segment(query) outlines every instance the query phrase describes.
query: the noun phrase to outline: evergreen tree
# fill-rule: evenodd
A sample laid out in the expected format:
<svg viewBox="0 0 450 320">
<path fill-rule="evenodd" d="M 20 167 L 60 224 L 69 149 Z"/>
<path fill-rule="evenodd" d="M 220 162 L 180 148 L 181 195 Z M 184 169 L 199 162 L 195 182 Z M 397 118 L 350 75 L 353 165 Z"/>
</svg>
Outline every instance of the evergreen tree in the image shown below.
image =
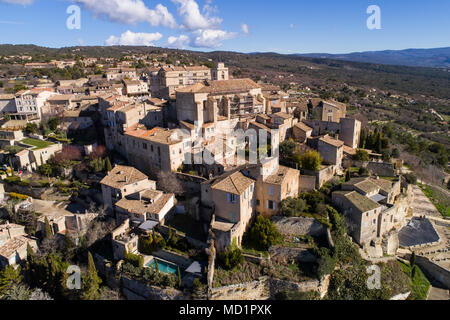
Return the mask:
<svg viewBox="0 0 450 320">
<path fill-rule="evenodd" d="M 415 252 L 413 252 L 410 257 L 410 264 L 411 268 L 415 266 L 416 260 L 416 256 Z"/>
<path fill-rule="evenodd" d="M 10 156 L 9 158 L 9 164 L 11 171 L 11 176 L 14 176 L 15 174 L 14 169 L 12 164 L 12 160 Z"/>
<path fill-rule="evenodd" d="M 45 217 L 45 238 L 48 239 L 52 237 L 53 237 L 53 232 L 52 227 L 51 227 L 47 217 Z"/>
<path fill-rule="evenodd" d="M 345 181 L 347 182 L 351 180 L 351 174 L 350 170 L 347 170 L 345 176 Z"/>
<path fill-rule="evenodd" d="M 0 296 L 4 295 L 11 287 L 18 285 L 22 281 L 22 277 L 20 273 L 21 270 L 20 267 L 16 269 L 14 267 L 7 265 L 4 270 L 0 272 Z"/>
<path fill-rule="evenodd" d="M 181 272 L 179 266 L 178 267 L 178 285 L 180 289 L 181 287 Z"/>
<path fill-rule="evenodd" d="M 82 293 L 81 298 L 84 300 L 95 300 L 99 299 L 100 295 L 100 285 L 102 281 L 98 275 L 92 255 L 89 251 L 88 253 L 88 269 L 87 274 L 83 277 L 82 284 Z"/>
<path fill-rule="evenodd" d="M 109 174 L 110 171 L 112 171 L 112 167 L 109 157 L 106 158 L 106 163 L 105 168 L 106 166 L 106 170 Z"/>
</svg>

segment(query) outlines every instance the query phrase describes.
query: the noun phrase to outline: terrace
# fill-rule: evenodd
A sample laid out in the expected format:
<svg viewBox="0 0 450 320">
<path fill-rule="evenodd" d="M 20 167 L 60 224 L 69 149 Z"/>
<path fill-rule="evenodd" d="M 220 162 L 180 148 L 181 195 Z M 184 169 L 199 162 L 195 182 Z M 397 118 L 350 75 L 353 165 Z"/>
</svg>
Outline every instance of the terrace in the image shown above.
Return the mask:
<svg viewBox="0 0 450 320">
<path fill-rule="evenodd" d="M 22 140 L 21 143 L 27 145 L 35 147 L 33 149 L 33 150 L 37 150 L 46 148 L 54 144 L 54 143 L 47 141 L 30 138 L 26 138 Z"/>
</svg>

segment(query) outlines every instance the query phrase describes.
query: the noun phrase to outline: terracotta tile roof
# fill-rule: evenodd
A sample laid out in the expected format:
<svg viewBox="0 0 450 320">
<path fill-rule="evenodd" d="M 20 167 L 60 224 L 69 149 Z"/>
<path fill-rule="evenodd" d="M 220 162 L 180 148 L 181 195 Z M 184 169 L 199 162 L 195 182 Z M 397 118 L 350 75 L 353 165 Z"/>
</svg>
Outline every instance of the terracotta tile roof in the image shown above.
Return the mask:
<svg viewBox="0 0 450 320">
<path fill-rule="evenodd" d="M 127 166 L 116 165 L 113 169 L 100 183 L 112 187 L 116 189 L 120 189 L 125 186 L 144 180 L 149 179 L 146 175 L 141 172 L 133 167 Z"/>
<path fill-rule="evenodd" d="M 367 197 L 362 195 L 356 191 L 348 192 L 336 191 L 341 194 L 342 194 L 362 213 L 369 211 L 374 210 L 380 207 L 381 207 L 381 205 Z"/>
<path fill-rule="evenodd" d="M 20 236 L 13 238 L 4 242 L 0 247 L 0 256 L 2 256 L 8 259 L 18 250 L 28 243 L 28 242 L 32 240 L 30 239 L 25 236 Z"/>
<path fill-rule="evenodd" d="M 289 119 L 293 118 L 293 116 L 284 112 L 279 112 L 272 115 L 278 117 L 285 119 Z"/>
<path fill-rule="evenodd" d="M 244 175 L 239 171 L 237 171 L 213 184 L 211 188 L 214 189 L 224 191 L 233 194 L 240 195 L 246 190 L 253 184 L 255 183 L 255 180 L 249 178 Z"/>
<path fill-rule="evenodd" d="M 146 190 L 141 193 L 141 200 L 136 200 L 125 197 L 118 201 L 115 205 L 131 213 L 139 215 L 146 215 L 147 213 L 154 214 L 159 214 L 160 212 L 172 197 L 174 197 L 174 194 L 165 194 L 161 191 L 153 190 Z"/>
<path fill-rule="evenodd" d="M 388 193 L 392 190 L 393 183 L 391 181 L 384 179 L 371 179 L 370 181 L 378 186 L 384 191 Z"/>
<path fill-rule="evenodd" d="M 298 122 L 300 123 L 295 124 L 295 127 L 299 128 L 299 129 L 304 131 L 305 132 L 313 131 L 313 128 L 312 128 L 308 126 L 302 122 Z"/>
<path fill-rule="evenodd" d="M 0 100 L 11 100 L 15 98 L 16 97 L 12 94 L 0 94 Z"/>
<path fill-rule="evenodd" d="M 133 126 L 125 132 L 125 135 L 133 136 L 133 137 L 145 139 L 145 140 L 161 144 L 171 145 L 174 144 L 179 143 L 183 140 L 177 135 L 177 129 L 173 130 L 156 127 L 150 130 L 143 129 L 136 125 Z"/>
<path fill-rule="evenodd" d="M 334 146 L 338 148 L 342 147 L 344 144 L 344 142 L 340 140 L 335 139 L 327 135 L 321 138 L 320 137 L 320 142 L 321 141 L 327 144 Z"/>
<path fill-rule="evenodd" d="M 178 89 L 177 92 L 188 93 L 206 93 L 215 95 L 219 94 L 232 93 L 244 92 L 254 89 L 261 88 L 253 80 L 249 79 L 229 79 L 231 80 L 208 81 L 204 83 L 198 83 L 188 87 Z"/>
<path fill-rule="evenodd" d="M 370 193 L 379 189 L 380 187 L 376 184 L 375 184 L 373 179 L 367 178 L 354 178 L 349 181 L 344 183 L 343 185 L 350 186 L 354 186 L 366 193 Z"/>
<path fill-rule="evenodd" d="M 282 166 L 279 166 L 279 168 L 278 172 L 268 177 L 265 182 L 271 184 L 281 185 L 287 177 L 301 173 L 299 171 L 294 169 Z"/>
</svg>

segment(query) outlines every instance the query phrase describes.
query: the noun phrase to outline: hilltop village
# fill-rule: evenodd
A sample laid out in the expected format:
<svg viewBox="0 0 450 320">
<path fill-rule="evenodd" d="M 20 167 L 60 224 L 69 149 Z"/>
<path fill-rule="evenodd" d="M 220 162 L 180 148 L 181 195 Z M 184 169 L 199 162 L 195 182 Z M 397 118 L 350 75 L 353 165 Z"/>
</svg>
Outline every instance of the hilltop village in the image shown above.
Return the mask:
<svg viewBox="0 0 450 320">
<path fill-rule="evenodd" d="M 448 286 L 450 262 L 448 224 L 416 185 L 416 177 L 401 157 L 391 150 L 389 139 L 380 127 L 370 131 L 352 114 L 347 114 L 350 104 L 322 98 L 310 90 L 285 90 L 270 81 L 257 81 L 234 74 L 222 61 L 206 60 L 196 65 L 168 59 L 167 55 L 128 54 L 120 58 L 78 56 L 72 59 L 35 62 L 30 56 L 1 57 L 3 62 L 13 60 L 36 76 L 32 82 L 20 82 L 20 75 L 10 75 L 11 87 L 2 87 L 0 97 L 0 175 L 0 268 L 16 274 L 17 283 L 1 292 L 0 296 L 16 294 L 12 288 L 23 287 L 29 299 L 37 296 L 49 299 L 377 299 L 425 299 L 431 277 Z M 376 265 L 393 279 L 382 278 L 382 288 L 368 290 L 363 280 L 346 283 L 350 279 L 367 279 L 366 266 Z M 81 266 L 84 281 L 82 287 L 73 289 L 64 285 L 69 265 Z M 93 71 L 88 77 L 51 81 L 50 72 L 72 72 L 79 69 Z M 410 281 L 411 269 L 425 287 L 425 293 L 413 286 L 417 281 Z"/>
</svg>

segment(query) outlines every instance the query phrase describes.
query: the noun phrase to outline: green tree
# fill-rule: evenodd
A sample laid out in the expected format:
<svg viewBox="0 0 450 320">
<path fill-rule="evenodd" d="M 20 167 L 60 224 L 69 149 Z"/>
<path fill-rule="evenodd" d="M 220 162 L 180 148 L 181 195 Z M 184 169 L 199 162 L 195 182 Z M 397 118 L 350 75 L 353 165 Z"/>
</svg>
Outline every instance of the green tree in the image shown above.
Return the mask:
<svg viewBox="0 0 450 320">
<path fill-rule="evenodd" d="M 112 171 L 112 167 L 109 157 L 107 157 L 106 160 L 105 164 L 106 168 L 106 170 L 109 174 L 110 171 Z"/>
<path fill-rule="evenodd" d="M 300 163 L 301 168 L 306 169 L 304 170 L 319 171 L 320 170 L 323 159 L 317 151 L 309 151 L 304 154 L 300 156 Z"/>
<path fill-rule="evenodd" d="M 280 144 L 279 148 L 280 156 L 283 159 L 288 160 L 292 160 L 297 147 L 295 143 L 292 139 L 288 139 L 290 140 L 286 140 Z"/>
<path fill-rule="evenodd" d="M 82 300 L 95 300 L 99 299 L 100 295 L 100 285 L 102 281 L 98 275 L 92 255 L 89 251 L 88 253 L 88 269 L 87 274 L 83 277 L 82 282 L 82 292 L 81 296 Z"/>
<path fill-rule="evenodd" d="M 53 230 L 51 226 L 47 217 L 45 217 L 45 238 L 48 239 L 52 238 L 53 236 Z"/>
<path fill-rule="evenodd" d="M 346 170 L 345 177 L 345 182 L 347 182 L 351 180 L 351 174 L 350 170 Z"/>
<path fill-rule="evenodd" d="M 415 266 L 416 262 L 416 256 L 415 252 L 412 252 L 412 253 L 410 257 L 410 267 L 413 268 Z"/>
<path fill-rule="evenodd" d="M 271 246 L 282 242 L 282 237 L 275 224 L 271 220 L 259 215 L 251 228 L 248 232 L 247 237 L 247 241 L 250 245 L 259 250 L 268 250 Z"/>
<path fill-rule="evenodd" d="M 0 295 L 4 295 L 10 288 L 17 285 L 21 283 L 22 279 L 21 270 L 19 266 L 16 270 L 13 266 L 11 266 L 7 265 L 4 269 L 4 270 L 0 272 Z"/>
<path fill-rule="evenodd" d="M 370 154 L 366 151 L 361 149 L 357 149 L 356 152 L 356 153 L 353 157 L 354 160 L 359 161 L 368 161 L 370 160 L 369 155 Z"/>
<path fill-rule="evenodd" d="M 280 207 L 280 214 L 281 216 L 290 217 L 297 217 L 301 215 L 307 208 L 307 204 L 305 200 L 300 198 L 296 198 L 296 199 L 289 197 L 281 202 Z"/>
<path fill-rule="evenodd" d="M 230 247 L 229 247 L 223 252 L 218 255 L 219 264 L 225 269 L 227 270 L 231 270 L 242 264 L 244 262 L 244 258 L 242 254 L 242 251 L 238 248 L 236 244 L 234 244 Z"/>
</svg>

